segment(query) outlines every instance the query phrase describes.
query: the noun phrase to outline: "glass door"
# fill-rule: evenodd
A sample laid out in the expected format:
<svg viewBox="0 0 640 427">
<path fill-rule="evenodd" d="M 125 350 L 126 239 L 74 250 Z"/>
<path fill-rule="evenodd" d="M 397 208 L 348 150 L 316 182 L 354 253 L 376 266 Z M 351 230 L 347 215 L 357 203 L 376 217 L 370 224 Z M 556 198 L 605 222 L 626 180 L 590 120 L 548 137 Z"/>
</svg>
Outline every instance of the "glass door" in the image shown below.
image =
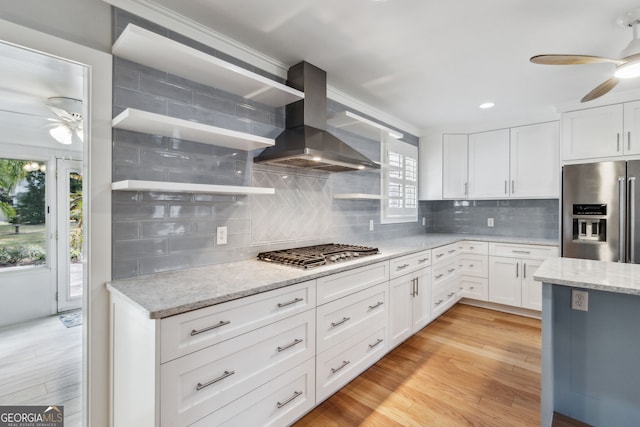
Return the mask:
<svg viewBox="0 0 640 427">
<path fill-rule="evenodd" d="M 83 236 L 84 238 L 83 221 L 83 195 L 82 162 L 77 160 L 70 160 L 58 159 L 56 163 L 57 167 L 57 213 L 58 279 L 57 283 L 58 295 L 57 299 L 59 312 L 80 308 L 82 304 L 85 271 Z"/>
</svg>

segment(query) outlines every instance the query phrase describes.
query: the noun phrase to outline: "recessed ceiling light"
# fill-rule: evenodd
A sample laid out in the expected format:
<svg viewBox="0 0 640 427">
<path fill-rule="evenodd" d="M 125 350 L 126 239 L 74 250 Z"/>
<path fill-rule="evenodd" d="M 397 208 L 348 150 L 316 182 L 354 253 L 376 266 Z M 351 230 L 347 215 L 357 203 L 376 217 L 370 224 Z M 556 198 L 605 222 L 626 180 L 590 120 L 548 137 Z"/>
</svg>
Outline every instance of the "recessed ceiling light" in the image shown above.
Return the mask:
<svg viewBox="0 0 640 427">
<path fill-rule="evenodd" d="M 495 103 L 491 102 L 486 102 L 479 105 L 480 110 L 481 109 L 489 109 L 495 106 Z"/>
</svg>

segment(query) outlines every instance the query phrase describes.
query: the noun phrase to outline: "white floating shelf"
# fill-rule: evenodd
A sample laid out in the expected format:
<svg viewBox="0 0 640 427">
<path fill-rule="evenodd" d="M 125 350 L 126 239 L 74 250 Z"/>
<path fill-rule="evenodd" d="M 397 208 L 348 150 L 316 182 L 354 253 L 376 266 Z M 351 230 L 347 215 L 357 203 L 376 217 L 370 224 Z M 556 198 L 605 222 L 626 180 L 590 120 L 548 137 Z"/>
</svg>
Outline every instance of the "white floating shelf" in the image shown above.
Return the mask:
<svg viewBox="0 0 640 427">
<path fill-rule="evenodd" d="M 254 135 L 181 119 L 135 109 L 129 108 L 121 113 L 112 120 L 112 126 L 115 128 L 182 139 L 232 148 L 248 151 L 263 148 L 274 145 L 274 140 Z"/>
<path fill-rule="evenodd" d="M 215 87 L 249 99 L 275 107 L 283 106 L 304 98 L 304 93 L 300 91 L 230 63 L 201 51 L 129 23 L 112 47 L 113 55 L 203 84 Z"/>
<path fill-rule="evenodd" d="M 380 195 L 360 193 L 345 193 L 343 194 L 334 194 L 333 198 L 335 199 L 339 199 L 370 200 L 381 200 L 384 198 Z"/>
<path fill-rule="evenodd" d="M 327 122 L 329 125 L 372 139 L 380 140 L 382 136 L 387 135 L 392 138 L 397 139 L 403 138 L 403 134 L 375 122 L 348 111 L 343 111 L 334 114 Z"/>
<path fill-rule="evenodd" d="M 112 190 L 117 191 L 147 191 L 170 192 L 197 193 L 221 194 L 234 195 L 264 195 L 275 194 L 275 188 L 252 187 L 238 186 L 201 184 L 136 180 L 124 180 L 112 183 Z"/>
</svg>

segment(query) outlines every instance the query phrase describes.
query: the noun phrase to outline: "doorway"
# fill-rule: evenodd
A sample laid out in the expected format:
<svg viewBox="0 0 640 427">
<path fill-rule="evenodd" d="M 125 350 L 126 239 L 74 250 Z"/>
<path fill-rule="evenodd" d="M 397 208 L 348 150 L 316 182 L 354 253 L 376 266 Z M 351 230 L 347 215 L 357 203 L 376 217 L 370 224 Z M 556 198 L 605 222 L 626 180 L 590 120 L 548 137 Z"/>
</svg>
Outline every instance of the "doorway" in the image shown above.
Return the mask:
<svg viewBox="0 0 640 427">
<path fill-rule="evenodd" d="M 58 312 L 66 311 L 81 308 L 84 283 L 84 249 L 83 195 L 82 162 L 77 160 L 56 159 L 57 181 L 56 203 L 57 215 L 57 264 L 57 302 Z"/>
</svg>

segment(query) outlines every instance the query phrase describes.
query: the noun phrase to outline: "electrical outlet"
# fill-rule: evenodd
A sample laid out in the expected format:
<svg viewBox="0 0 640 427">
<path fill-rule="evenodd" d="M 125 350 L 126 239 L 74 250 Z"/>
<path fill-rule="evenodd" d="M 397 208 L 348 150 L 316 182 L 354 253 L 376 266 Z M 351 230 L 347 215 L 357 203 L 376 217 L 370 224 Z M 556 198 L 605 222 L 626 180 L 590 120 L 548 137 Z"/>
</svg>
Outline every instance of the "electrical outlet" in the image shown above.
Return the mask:
<svg viewBox="0 0 640 427">
<path fill-rule="evenodd" d="M 588 311 L 588 292 L 584 290 L 580 290 L 572 289 L 571 296 L 571 307 L 573 310 Z"/>
<path fill-rule="evenodd" d="M 373 231 L 374 229 L 374 220 L 370 220 L 369 223 L 369 231 Z"/>
<path fill-rule="evenodd" d="M 422 217 L 422 226 L 425 226 L 426 224 L 426 218 L 424 217 Z"/>
<path fill-rule="evenodd" d="M 494 218 L 487 218 L 487 226 L 490 227 L 494 227 Z"/>
<path fill-rule="evenodd" d="M 216 244 L 219 245 L 223 245 L 227 244 L 227 227 L 225 226 L 219 226 L 221 227 L 217 227 L 216 232 L 217 230 L 216 240 Z"/>
</svg>

